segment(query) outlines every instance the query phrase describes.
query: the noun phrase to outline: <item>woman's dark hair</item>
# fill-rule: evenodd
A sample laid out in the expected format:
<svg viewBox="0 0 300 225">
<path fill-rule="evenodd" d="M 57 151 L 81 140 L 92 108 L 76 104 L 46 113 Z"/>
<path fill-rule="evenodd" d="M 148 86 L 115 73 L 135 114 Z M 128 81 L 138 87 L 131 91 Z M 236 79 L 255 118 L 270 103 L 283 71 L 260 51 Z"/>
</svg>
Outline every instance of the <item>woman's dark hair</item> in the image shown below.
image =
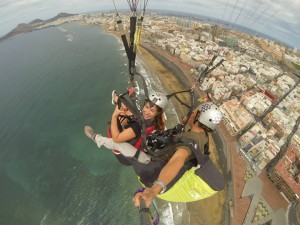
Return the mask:
<svg viewBox="0 0 300 225">
<path fill-rule="evenodd" d="M 165 128 L 165 124 L 163 114 L 163 109 L 157 106 L 156 105 L 157 110 L 157 114 L 154 119 L 154 129 L 158 131 L 163 131 Z"/>
<path fill-rule="evenodd" d="M 157 112 L 157 114 L 154 119 L 154 130 L 161 131 L 165 130 L 165 123 L 163 113 L 163 109 L 156 105 L 152 102 L 150 100 L 146 99 L 144 103 L 144 105 L 149 102 L 150 104 L 151 109 L 152 107 L 156 106 Z"/>
</svg>

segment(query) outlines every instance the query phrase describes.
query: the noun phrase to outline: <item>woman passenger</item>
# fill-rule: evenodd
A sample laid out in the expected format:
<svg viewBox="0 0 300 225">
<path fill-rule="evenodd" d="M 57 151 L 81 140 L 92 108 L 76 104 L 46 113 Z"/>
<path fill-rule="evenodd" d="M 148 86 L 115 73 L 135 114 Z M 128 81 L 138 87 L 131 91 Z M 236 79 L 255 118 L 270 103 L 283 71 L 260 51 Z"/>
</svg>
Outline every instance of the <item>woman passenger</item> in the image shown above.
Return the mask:
<svg viewBox="0 0 300 225">
<path fill-rule="evenodd" d="M 133 157 L 142 141 L 141 132 L 142 129 L 140 125 L 126 106 L 122 102 L 121 107 L 117 105 L 112 115 L 111 124 L 110 128 L 111 138 L 104 137 L 100 134 L 95 133 L 93 129 L 89 126 L 85 126 L 85 134 L 95 142 L 99 148 L 103 145 L 107 148 L 112 150 L 116 155 L 121 154 L 127 157 Z M 164 116 L 164 112 L 167 106 L 168 102 L 167 97 L 163 94 L 159 92 L 149 92 L 149 99 L 146 99 L 142 110 L 143 117 L 146 124 L 146 135 L 155 130 L 160 131 L 165 130 Z M 146 154 L 141 151 L 138 157 L 138 161 L 144 163 L 150 163 L 150 157 Z M 122 122 L 120 118 L 125 118 Z"/>
</svg>

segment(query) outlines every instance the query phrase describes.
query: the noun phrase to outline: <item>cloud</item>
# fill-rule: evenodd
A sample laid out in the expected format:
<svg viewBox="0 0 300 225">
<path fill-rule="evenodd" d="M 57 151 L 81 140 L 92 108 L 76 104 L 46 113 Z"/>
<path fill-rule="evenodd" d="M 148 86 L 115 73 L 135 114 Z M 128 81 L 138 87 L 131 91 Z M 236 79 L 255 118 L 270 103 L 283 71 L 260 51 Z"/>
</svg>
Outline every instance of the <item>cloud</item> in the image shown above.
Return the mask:
<svg viewBox="0 0 300 225">
<path fill-rule="evenodd" d="M 230 22 L 246 26 L 274 35 L 281 36 L 285 36 L 285 41 L 288 42 L 289 36 L 280 34 L 283 32 L 290 32 L 290 37 L 294 37 L 295 34 L 299 34 L 300 15 L 298 15 L 300 10 L 300 0 L 257 0 L 253 1 L 245 0 L 236 0 L 232 1 L 226 0 L 200 0 L 148 0 L 148 9 L 160 9 L 171 10 L 190 13 L 206 16 L 222 20 L 230 20 Z M 59 12 L 76 13 L 83 13 L 93 11 L 107 10 L 114 8 L 112 0 L 47 0 L 0 0 L 0 37 L 10 31 L 20 23 L 28 23 L 35 19 L 47 19 L 56 16 Z M 117 9 L 129 8 L 126 0 L 114 0 Z M 143 4 L 143 0 L 139 0 L 139 4 Z"/>
</svg>

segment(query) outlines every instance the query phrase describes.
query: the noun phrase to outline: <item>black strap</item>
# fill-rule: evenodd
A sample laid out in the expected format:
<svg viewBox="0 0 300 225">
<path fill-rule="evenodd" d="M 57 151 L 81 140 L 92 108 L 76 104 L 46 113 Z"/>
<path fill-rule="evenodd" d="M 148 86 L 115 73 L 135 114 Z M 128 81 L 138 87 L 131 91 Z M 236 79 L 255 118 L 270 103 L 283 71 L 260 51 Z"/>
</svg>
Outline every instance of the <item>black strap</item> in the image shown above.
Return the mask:
<svg viewBox="0 0 300 225">
<path fill-rule="evenodd" d="M 192 114 L 193 110 L 195 106 L 195 98 L 193 89 L 188 89 L 190 90 L 186 90 L 175 92 L 171 94 L 167 95 L 167 98 L 175 97 L 176 100 L 182 104 L 180 105 L 182 105 L 188 108 L 188 112 L 186 116 L 181 123 L 180 123 L 173 128 L 177 129 L 177 133 L 181 133 L 185 131 L 185 127 L 189 119 Z M 190 100 L 191 104 L 189 105 L 183 102 L 177 95 L 181 93 L 189 93 L 190 95 Z"/>
<path fill-rule="evenodd" d="M 137 17 L 135 13 L 130 18 L 130 38 L 129 57 L 128 55 L 129 61 L 129 72 L 132 77 L 135 73 L 135 64 L 136 52 L 134 52 L 134 35 L 136 31 L 136 25 Z"/>
<path fill-rule="evenodd" d="M 139 147 L 136 152 L 134 156 L 132 157 L 135 158 L 137 161 L 140 154 L 141 150 L 140 147 Z"/>
<path fill-rule="evenodd" d="M 140 207 L 139 212 L 143 212 L 150 213 L 150 209 L 148 208 L 141 208 Z"/>
</svg>

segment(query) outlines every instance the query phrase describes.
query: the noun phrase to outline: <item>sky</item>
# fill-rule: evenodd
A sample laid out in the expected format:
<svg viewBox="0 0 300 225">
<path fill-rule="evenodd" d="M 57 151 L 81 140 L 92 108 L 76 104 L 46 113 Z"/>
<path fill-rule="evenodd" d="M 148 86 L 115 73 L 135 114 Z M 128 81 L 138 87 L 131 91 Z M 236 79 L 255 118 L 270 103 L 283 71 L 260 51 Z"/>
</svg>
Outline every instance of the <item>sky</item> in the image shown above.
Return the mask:
<svg viewBox="0 0 300 225">
<path fill-rule="evenodd" d="M 242 25 L 275 38 L 293 47 L 300 49 L 300 0 L 148 0 L 147 9 L 158 9 L 192 13 L 210 17 L 220 21 L 224 21 L 232 23 L 227 28 L 237 28 L 237 25 Z M 109 10 L 114 9 L 113 0 L 0 0 L 0 37 L 5 35 L 21 23 L 28 23 L 35 19 L 49 19 L 61 12 L 72 13 L 84 13 L 94 11 Z M 128 1 L 135 2 L 134 0 L 114 0 L 117 10 L 128 9 Z M 140 5 L 144 5 L 144 0 L 138 0 Z"/>
</svg>

